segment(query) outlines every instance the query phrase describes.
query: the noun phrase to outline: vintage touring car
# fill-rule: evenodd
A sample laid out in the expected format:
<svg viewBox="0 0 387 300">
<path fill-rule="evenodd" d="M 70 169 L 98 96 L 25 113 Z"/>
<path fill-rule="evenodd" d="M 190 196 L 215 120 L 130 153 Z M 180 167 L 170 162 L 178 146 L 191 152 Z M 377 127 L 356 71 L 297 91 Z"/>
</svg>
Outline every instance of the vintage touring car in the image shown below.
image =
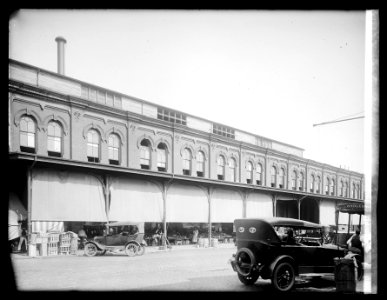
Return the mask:
<svg viewBox="0 0 387 300">
<path fill-rule="evenodd" d="M 288 291 L 293 288 L 296 276 L 307 273 L 334 273 L 335 267 L 334 258 L 339 257 L 343 257 L 346 253 L 346 249 L 333 244 L 324 244 L 322 233 L 322 225 L 297 219 L 273 217 L 274 218 L 256 219 L 236 219 L 234 223 L 236 234 L 237 253 L 232 256 L 231 263 L 233 270 L 237 272 L 239 280 L 246 285 L 254 284 L 257 280 L 259 276 L 264 279 L 271 279 L 273 287 L 279 291 Z"/>
<path fill-rule="evenodd" d="M 106 229 L 105 233 L 101 236 L 95 236 L 93 240 L 88 240 L 85 244 L 84 249 L 86 256 L 91 256 L 102 255 L 109 251 L 111 252 L 124 251 L 128 256 L 143 255 L 145 251 L 146 244 L 144 240 L 144 233 L 138 233 L 139 223 L 127 222 L 115 222 L 113 223 L 106 224 Z M 136 232 L 133 232 L 134 228 Z"/>
</svg>

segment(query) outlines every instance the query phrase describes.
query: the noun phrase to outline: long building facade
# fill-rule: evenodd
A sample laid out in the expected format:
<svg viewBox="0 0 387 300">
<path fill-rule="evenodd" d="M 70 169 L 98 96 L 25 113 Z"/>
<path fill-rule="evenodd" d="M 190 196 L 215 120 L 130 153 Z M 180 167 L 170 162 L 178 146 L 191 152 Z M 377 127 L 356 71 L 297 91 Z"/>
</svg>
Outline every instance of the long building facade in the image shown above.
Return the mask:
<svg viewBox="0 0 387 300">
<path fill-rule="evenodd" d="M 297 218 L 328 225 L 346 224 L 346 218 L 337 220 L 336 206 L 341 203 L 364 203 L 364 175 L 308 159 L 303 157 L 303 149 L 287 144 L 168 108 L 10 59 L 9 64 L 9 157 L 13 179 L 9 191 L 27 208 L 27 224 L 30 232 L 44 231 L 56 228 L 75 231 L 84 225 L 94 225 L 114 221 L 134 221 L 143 223 L 145 233 L 152 232 L 158 222 L 169 233 L 184 233 L 197 226 L 202 234 L 222 231 L 231 234 L 234 219 L 244 217 L 263 217 L 280 216 Z"/>
</svg>

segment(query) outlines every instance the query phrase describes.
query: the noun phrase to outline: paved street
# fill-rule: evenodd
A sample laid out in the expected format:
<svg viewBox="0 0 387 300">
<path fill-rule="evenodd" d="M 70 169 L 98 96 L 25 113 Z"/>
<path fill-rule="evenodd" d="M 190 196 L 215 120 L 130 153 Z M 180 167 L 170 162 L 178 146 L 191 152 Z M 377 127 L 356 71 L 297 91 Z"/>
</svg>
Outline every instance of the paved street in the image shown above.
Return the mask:
<svg viewBox="0 0 387 300">
<path fill-rule="evenodd" d="M 269 280 L 259 279 L 255 285 L 248 287 L 241 284 L 232 269 L 228 261 L 235 249 L 232 244 L 226 247 L 218 248 L 196 248 L 174 249 L 167 251 L 147 252 L 144 256 L 128 257 L 123 254 L 108 254 L 104 256 L 88 257 L 80 255 L 41 257 L 32 258 L 24 255 L 13 254 L 12 259 L 15 275 L 16 285 L 19 290 L 65 290 L 100 291 L 104 290 L 115 291 L 123 290 L 142 291 L 272 291 Z M 332 278 L 325 278 L 309 282 L 298 282 L 295 292 L 335 292 L 335 284 Z"/>
</svg>

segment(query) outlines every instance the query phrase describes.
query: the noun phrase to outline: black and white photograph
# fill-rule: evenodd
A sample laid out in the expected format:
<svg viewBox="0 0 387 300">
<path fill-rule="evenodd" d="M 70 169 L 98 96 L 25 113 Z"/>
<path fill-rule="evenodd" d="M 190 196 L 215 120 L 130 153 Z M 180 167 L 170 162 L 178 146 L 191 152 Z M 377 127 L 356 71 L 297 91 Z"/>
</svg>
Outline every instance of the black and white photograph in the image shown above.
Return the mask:
<svg viewBox="0 0 387 300">
<path fill-rule="evenodd" d="M 370 294 L 378 293 L 376 204 L 378 187 L 378 99 L 379 10 L 310 10 L 134 9 L 17 9 L 9 17 L 8 102 L 8 160 L 9 164 L 8 237 L 8 251 L 15 290 L 24 292 L 113 291 L 138 292 L 224 292 Z"/>
</svg>

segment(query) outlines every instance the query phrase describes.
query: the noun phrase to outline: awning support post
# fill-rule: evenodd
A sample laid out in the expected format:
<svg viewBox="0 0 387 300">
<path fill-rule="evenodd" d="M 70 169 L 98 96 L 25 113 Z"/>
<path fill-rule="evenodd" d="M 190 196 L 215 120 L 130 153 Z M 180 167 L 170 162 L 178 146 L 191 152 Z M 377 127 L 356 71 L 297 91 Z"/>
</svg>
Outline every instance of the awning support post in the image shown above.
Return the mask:
<svg viewBox="0 0 387 300">
<path fill-rule="evenodd" d="M 211 247 L 212 233 L 212 226 L 211 209 L 211 197 L 213 192 L 213 188 L 209 187 L 207 187 L 207 191 L 208 205 L 208 237 L 209 247 Z"/>
<path fill-rule="evenodd" d="M 162 194 L 163 200 L 163 231 L 162 246 L 165 250 L 166 248 L 167 228 L 166 215 L 166 205 L 167 189 L 167 185 L 164 181 L 163 183 L 163 190 Z"/>
</svg>

